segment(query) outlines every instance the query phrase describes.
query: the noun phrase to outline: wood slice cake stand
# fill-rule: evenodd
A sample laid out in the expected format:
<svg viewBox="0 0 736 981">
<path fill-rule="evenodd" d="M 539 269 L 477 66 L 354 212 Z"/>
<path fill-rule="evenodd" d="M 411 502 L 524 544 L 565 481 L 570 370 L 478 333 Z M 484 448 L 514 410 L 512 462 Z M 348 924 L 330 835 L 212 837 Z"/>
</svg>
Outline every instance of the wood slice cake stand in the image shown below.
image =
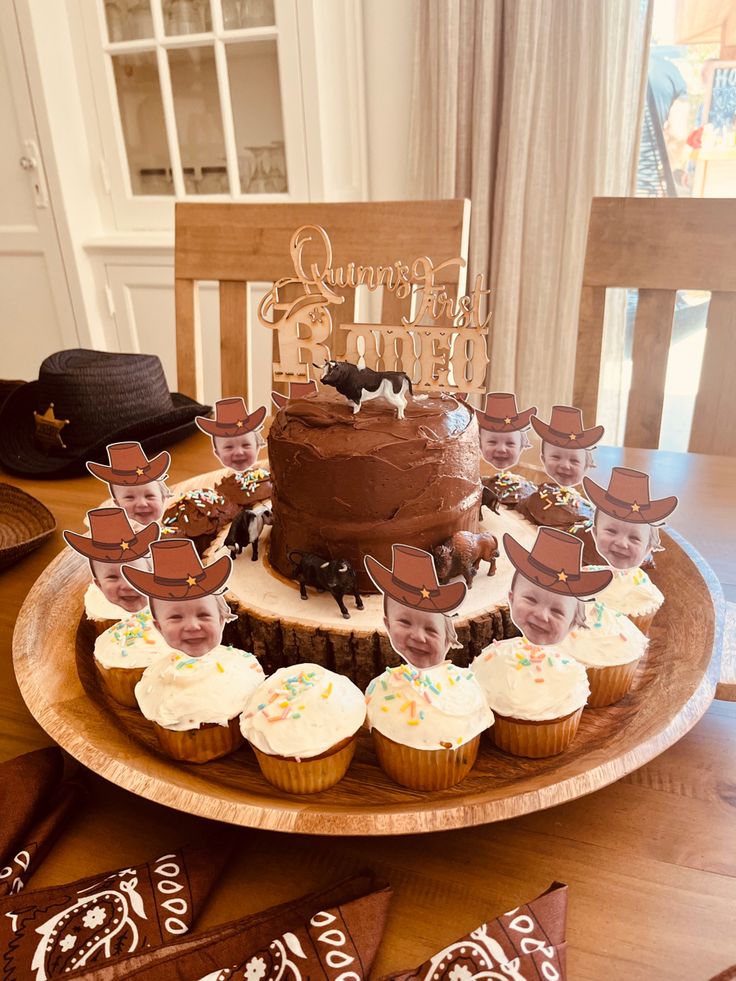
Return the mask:
<svg viewBox="0 0 736 981">
<path fill-rule="evenodd" d="M 722 593 L 714 573 L 686 541 L 673 532 L 662 537 L 667 550 L 658 554 L 653 578 L 667 599 L 653 625 L 649 650 L 639 667 L 632 691 L 617 706 L 584 711 L 579 732 L 569 751 L 545 760 L 525 760 L 500 753 L 484 734 L 476 767 L 460 785 L 445 792 L 411 792 L 392 783 L 379 768 L 367 731 L 360 734 L 355 758 L 345 778 L 335 788 L 312 797 L 283 794 L 266 783 L 248 746 L 227 758 L 202 765 L 180 764 L 161 755 L 148 722 L 137 711 L 120 707 L 103 693 L 93 663 L 93 636 L 83 617 L 83 594 L 90 577 L 84 558 L 66 549 L 48 567 L 30 591 L 20 612 L 13 639 L 14 666 L 21 692 L 36 721 L 71 755 L 105 778 L 137 794 L 183 811 L 234 824 L 299 833 L 360 835 L 428 832 L 494 822 L 558 804 L 601 788 L 646 763 L 682 737 L 698 721 L 712 701 L 719 679 L 724 614 Z M 315 600 L 302 603 L 305 615 Z M 237 561 L 250 565 L 250 554 Z"/>
</svg>

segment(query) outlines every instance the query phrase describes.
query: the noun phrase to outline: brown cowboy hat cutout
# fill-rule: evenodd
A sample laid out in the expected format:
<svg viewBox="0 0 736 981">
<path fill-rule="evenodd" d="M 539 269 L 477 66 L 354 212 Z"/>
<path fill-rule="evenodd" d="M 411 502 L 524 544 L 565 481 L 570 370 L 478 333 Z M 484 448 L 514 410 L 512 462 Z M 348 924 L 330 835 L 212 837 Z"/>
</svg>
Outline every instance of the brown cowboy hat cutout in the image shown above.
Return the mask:
<svg viewBox="0 0 736 981">
<path fill-rule="evenodd" d="M 200 430 L 210 436 L 217 437 L 233 437 L 244 435 L 257 429 L 263 424 L 267 410 L 265 406 L 261 406 L 252 413 L 248 412 L 244 399 L 239 397 L 218 400 L 215 405 L 215 420 L 202 416 L 196 416 L 195 421 Z"/>
<path fill-rule="evenodd" d="M 87 536 L 64 530 L 63 536 L 69 546 L 88 559 L 105 563 L 114 563 L 131 562 L 143 557 L 147 554 L 152 544 L 159 537 L 159 525 L 153 521 L 138 532 L 134 531 L 124 510 L 117 507 L 104 507 L 90 510 L 86 513 L 91 534 Z"/>
<path fill-rule="evenodd" d="M 392 569 L 388 569 L 370 555 L 364 557 L 367 572 L 384 597 L 384 622 L 393 650 L 415 669 L 423 670 L 445 662 L 449 648 L 459 646 L 453 623 L 447 614 L 458 607 L 468 591 L 464 582 L 452 582 L 446 585 L 440 585 L 432 555 L 422 549 L 402 544 L 392 544 Z"/>
<path fill-rule="evenodd" d="M 86 465 L 91 474 L 106 483 L 122 486 L 137 486 L 165 478 L 170 464 L 170 455 L 165 450 L 149 460 L 139 442 L 124 442 L 107 445 L 107 452 L 110 466 L 88 461 Z"/>
<path fill-rule="evenodd" d="M 604 489 L 587 476 L 583 478 L 584 488 L 589 498 L 597 509 L 614 518 L 634 524 L 657 524 L 663 522 L 676 508 L 678 501 L 675 495 L 652 501 L 650 497 L 649 477 L 646 473 L 626 468 L 614 467 L 611 473 L 608 488 Z"/>
<path fill-rule="evenodd" d="M 536 541 L 529 552 L 507 532 L 503 537 L 503 544 L 507 555 L 514 568 L 530 581 L 557 595 L 582 599 L 591 599 L 611 583 L 612 575 L 611 570 L 581 571 L 583 543 L 575 536 L 559 530 L 543 526 L 538 529 Z"/>
<path fill-rule="evenodd" d="M 153 573 L 123 565 L 123 575 L 132 586 L 151 599 L 183 601 L 200 599 L 219 592 L 225 587 L 232 568 L 232 561 L 229 556 L 223 556 L 207 566 L 203 566 L 190 539 L 169 539 L 155 542 L 150 546 L 153 563 Z"/>
<path fill-rule="evenodd" d="M 604 426 L 595 426 L 588 429 L 584 428 L 581 410 L 574 406 L 553 406 L 549 423 L 545 423 L 536 416 L 531 417 L 531 424 L 535 431 L 544 442 L 561 448 L 572 449 L 590 449 L 598 443 L 604 434 Z"/>
<path fill-rule="evenodd" d="M 437 576 L 433 555 L 423 550 L 409 545 L 392 544 L 392 569 L 388 569 L 369 554 L 364 559 L 366 570 L 376 586 L 384 595 L 404 605 L 427 612 L 447 613 L 457 608 L 465 597 L 466 584 L 458 582 L 440 585 Z"/>
<path fill-rule="evenodd" d="M 486 396 L 484 411 L 476 410 L 476 417 L 480 428 L 499 433 L 514 432 L 527 429 L 531 422 L 531 417 L 535 415 L 537 410 L 536 405 L 519 413 L 514 393 L 491 393 Z"/>
<path fill-rule="evenodd" d="M 305 382 L 289 382 L 289 393 L 287 397 L 276 391 L 271 391 L 271 399 L 277 409 L 281 409 L 289 402 L 296 399 L 303 398 L 309 395 L 317 393 L 318 389 L 316 381 L 312 380 Z"/>
</svg>

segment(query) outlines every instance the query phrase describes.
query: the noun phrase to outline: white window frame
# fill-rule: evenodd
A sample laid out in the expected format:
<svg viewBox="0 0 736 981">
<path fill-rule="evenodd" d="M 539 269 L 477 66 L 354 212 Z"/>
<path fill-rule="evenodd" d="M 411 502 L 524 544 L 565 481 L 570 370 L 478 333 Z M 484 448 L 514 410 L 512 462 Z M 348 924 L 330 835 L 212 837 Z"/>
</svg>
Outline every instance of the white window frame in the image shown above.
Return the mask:
<svg viewBox="0 0 736 981">
<path fill-rule="evenodd" d="M 166 35 L 161 0 L 151 0 L 153 38 L 119 42 L 108 42 L 104 0 L 81 0 L 81 10 L 97 115 L 105 156 L 99 161 L 106 189 L 111 197 L 116 226 L 121 230 L 171 230 L 174 222 L 174 204 L 176 200 L 212 201 L 281 202 L 310 200 L 297 16 L 297 0 L 274 0 L 276 26 L 224 31 L 222 24 L 220 0 L 210 0 L 212 28 L 210 32 L 188 35 Z M 227 43 L 276 40 L 288 186 L 288 193 L 243 194 L 239 186 L 238 157 L 225 48 Z M 214 47 L 230 194 L 187 194 L 184 183 L 167 51 L 198 46 Z M 125 143 L 116 92 L 112 56 L 154 51 L 156 55 L 166 132 L 174 186 L 174 195 L 135 195 L 132 190 Z"/>
</svg>

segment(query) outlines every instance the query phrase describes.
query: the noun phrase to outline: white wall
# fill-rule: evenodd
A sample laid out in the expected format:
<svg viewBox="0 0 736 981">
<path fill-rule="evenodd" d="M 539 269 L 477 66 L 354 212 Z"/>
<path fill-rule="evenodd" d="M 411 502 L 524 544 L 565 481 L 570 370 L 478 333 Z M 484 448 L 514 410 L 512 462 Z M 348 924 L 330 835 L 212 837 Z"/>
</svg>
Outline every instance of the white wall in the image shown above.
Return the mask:
<svg viewBox="0 0 736 981">
<path fill-rule="evenodd" d="M 418 17 L 418 0 L 363 0 L 363 18 L 368 140 L 367 141 L 369 196 L 372 200 L 401 200 L 417 196 L 410 192 L 407 169 L 413 57 L 416 25 Z"/>
</svg>

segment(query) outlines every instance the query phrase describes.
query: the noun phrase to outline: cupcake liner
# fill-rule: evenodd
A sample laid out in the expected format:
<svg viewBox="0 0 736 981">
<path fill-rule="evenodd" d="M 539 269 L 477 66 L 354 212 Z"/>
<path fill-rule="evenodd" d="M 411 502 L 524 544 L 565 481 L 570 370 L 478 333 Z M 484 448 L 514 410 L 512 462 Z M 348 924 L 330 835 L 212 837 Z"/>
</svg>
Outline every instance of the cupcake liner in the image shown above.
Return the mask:
<svg viewBox="0 0 736 981">
<path fill-rule="evenodd" d="M 134 691 L 136 685 L 141 679 L 145 668 L 115 668 L 105 667 L 95 660 L 95 665 L 103 685 L 110 697 L 120 704 L 129 707 L 137 709 L 138 705 Z"/>
<path fill-rule="evenodd" d="M 638 628 L 641 632 L 648 636 L 652 622 L 658 611 L 659 610 L 654 610 L 653 612 L 639 615 L 627 614 L 629 618 Z"/>
<path fill-rule="evenodd" d="M 342 741 L 330 750 L 316 757 L 301 760 L 266 754 L 251 744 L 264 778 L 275 787 L 288 793 L 303 794 L 313 794 L 328 789 L 336 784 L 343 778 L 349 767 L 356 749 L 356 734 Z"/>
<path fill-rule="evenodd" d="M 444 790 L 461 782 L 471 770 L 476 760 L 480 741 L 480 735 L 454 749 L 422 750 L 400 744 L 387 737 L 374 728 L 372 732 L 374 745 L 380 765 L 387 775 L 398 784 L 416 790 Z"/>
<path fill-rule="evenodd" d="M 170 730 L 153 722 L 153 727 L 161 749 L 167 755 L 175 759 L 192 763 L 204 763 L 224 756 L 238 749 L 245 742 L 239 727 L 239 717 L 234 717 L 226 726 L 213 723 L 204 723 L 200 728 L 181 731 Z"/>
<path fill-rule="evenodd" d="M 568 715 L 557 719 L 540 721 L 524 720 L 494 714 L 495 723 L 491 731 L 493 740 L 498 748 L 513 755 L 531 758 L 542 758 L 556 755 L 564 751 L 572 742 L 577 732 L 583 709 L 581 708 Z"/>
<path fill-rule="evenodd" d="M 92 619 L 87 616 L 87 620 L 93 631 L 95 637 L 99 637 L 103 633 L 120 622 L 120 620 L 104 619 Z"/>
<path fill-rule="evenodd" d="M 613 704 L 623 698 L 631 688 L 639 663 L 639 658 L 626 664 L 597 667 L 585 666 L 590 687 L 590 694 L 587 704 L 587 708 L 599 708 Z"/>
</svg>

